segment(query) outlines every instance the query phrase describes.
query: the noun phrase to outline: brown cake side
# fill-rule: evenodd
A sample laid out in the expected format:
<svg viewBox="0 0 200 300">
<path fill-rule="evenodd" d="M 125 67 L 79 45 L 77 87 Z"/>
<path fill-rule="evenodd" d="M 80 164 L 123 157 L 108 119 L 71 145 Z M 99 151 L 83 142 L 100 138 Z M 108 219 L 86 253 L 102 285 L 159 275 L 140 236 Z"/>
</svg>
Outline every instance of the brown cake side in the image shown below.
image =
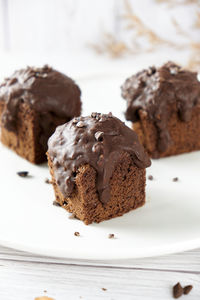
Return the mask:
<svg viewBox="0 0 200 300">
<path fill-rule="evenodd" d="M 55 179 L 53 164 L 48 154 L 48 162 L 49 166 L 56 198 L 56 201 L 64 208 L 68 211 L 75 214 L 76 217 L 81 220 L 87 225 L 93 222 L 99 222 L 119 216 L 123 215 L 125 213 L 144 205 L 145 201 L 145 176 L 146 170 L 138 168 L 134 165 L 133 160 L 129 154 L 124 152 L 122 153 L 110 181 L 111 190 L 110 200 L 104 205 L 99 199 L 96 187 L 96 171 L 89 164 L 79 167 L 76 177 L 75 182 L 76 183 L 75 188 L 71 196 L 65 198 L 60 191 Z"/>
<path fill-rule="evenodd" d="M 187 122 L 182 122 L 176 112 L 173 113 L 168 121 L 167 125 L 171 139 L 171 143 L 167 149 L 167 150 L 163 152 L 159 152 L 157 148 L 158 134 L 157 128 L 155 126 L 154 121 L 150 120 L 146 112 L 142 110 L 139 111 L 140 121 L 133 123 L 132 127 L 138 135 L 138 138 L 145 148 L 150 156 L 150 157 L 154 158 L 158 158 L 185 153 L 197 150 L 200 150 L 200 107 L 197 107 L 193 110 L 191 120 Z"/>
<path fill-rule="evenodd" d="M 38 121 L 39 116 L 35 110 L 31 108 L 28 104 L 22 102 L 19 106 L 17 116 L 17 135 L 15 132 L 9 131 L 2 125 L 1 132 L 1 142 L 22 157 L 35 164 L 39 164 L 46 161 L 46 157 L 45 150 L 41 144 L 39 140 L 43 137 L 42 128 L 41 130 L 39 119 Z M 49 136 L 53 133 L 55 128 L 62 123 L 66 122 L 66 119 L 57 118 L 54 116 L 53 122 L 51 127 L 51 131 L 47 131 Z M 0 105 L 0 113 L 3 106 Z"/>
</svg>

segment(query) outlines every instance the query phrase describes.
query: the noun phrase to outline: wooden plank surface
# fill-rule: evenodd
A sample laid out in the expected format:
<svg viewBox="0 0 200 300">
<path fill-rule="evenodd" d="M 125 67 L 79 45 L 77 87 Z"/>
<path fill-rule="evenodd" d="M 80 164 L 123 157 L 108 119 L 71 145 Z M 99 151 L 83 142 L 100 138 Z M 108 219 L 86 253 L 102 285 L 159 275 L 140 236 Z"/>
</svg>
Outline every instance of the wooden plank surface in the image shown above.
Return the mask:
<svg viewBox="0 0 200 300">
<path fill-rule="evenodd" d="M 165 256 L 156 257 L 152 258 L 138 259 L 127 260 L 99 261 L 68 260 L 64 259 L 47 257 L 39 256 L 30 254 L 30 253 L 18 251 L 16 250 L 4 247 L 0 247 L 0 260 L 8 260 L 26 262 L 34 262 L 58 264 L 80 265 L 99 266 L 109 266 L 125 268 L 129 268 L 148 269 L 180 271 L 197 273 L 200 272 L 200 249 L 193 250 L 181 253 Z"/>
<path fill-rule="evenodd" d="M 47 295 L 52 297 L 56 300 L 77 299 L 121 299 L 172 299 L 172 286 L 179 281 L 184 285 L 191 284 L 195 287 L 186 299 L 200 299 L 200 250 L 195 250 L 183 253 L 160 257 L 122 261 L 116 261 L 98 262 L 66 260 L 46 257 L 42 257 L 2 247 L 0 247 L 0 299 L 5 300 L 17 299 L 24 300 L 33 300 L 36 296 Z M 48 291 L 45 294 L 44 290 Z M 108 290 L 101 290 L 105 288 Z"/>
</svg>

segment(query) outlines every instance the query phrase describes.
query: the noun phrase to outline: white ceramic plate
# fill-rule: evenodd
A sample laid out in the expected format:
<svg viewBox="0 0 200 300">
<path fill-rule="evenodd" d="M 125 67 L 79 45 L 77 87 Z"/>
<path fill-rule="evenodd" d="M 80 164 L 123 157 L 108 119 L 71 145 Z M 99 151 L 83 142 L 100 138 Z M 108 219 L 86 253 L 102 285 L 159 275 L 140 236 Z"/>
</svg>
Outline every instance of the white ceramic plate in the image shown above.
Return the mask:
<svg viewBox="0 0 200 300">
<path fill-rule="evenodd" d="M 152 256 L 171 253 L 200 247 L 200 152 L 182 155 L 153 161 L 152 166 L 147 170 L 147 174 L 153 175 L 154 181 L 147 180 L 147 202 L 145 206 L 120 217 L 97 224 L 86 226 L 80 221 L 67 218 L 69 214 L 63 209 L 52 205 L 54 196 L 51 185 L 45 183 L 45 178 L 49 178 L 47 165 L 39 166 L 32 165 L 4 147 L 0 146 L 0 229 L 0 243 L 3 245 L 44 255 L 77 259 L 121 259 Z M 111 112 L 123 119 L 122 113 L 125 108 L 125 101 L 121 100 L 119 87 L 125 78 L 125 74 L 117 76 L 93 76 L 77 80 L 82 88 L 84 104 L 83 114 L 87 114 L 92 111 Z M 16 175 L 16 171 L 28 170 L 32 178 L 22 178 Z M 115 233 L 116 239 L 108 239 L 108 233 Z M 73 236 L 75 231 L 80 232 L 80 237 Z M 171 180 L 175 177 L 179 177 L 178 183 Z"/>
</svg>

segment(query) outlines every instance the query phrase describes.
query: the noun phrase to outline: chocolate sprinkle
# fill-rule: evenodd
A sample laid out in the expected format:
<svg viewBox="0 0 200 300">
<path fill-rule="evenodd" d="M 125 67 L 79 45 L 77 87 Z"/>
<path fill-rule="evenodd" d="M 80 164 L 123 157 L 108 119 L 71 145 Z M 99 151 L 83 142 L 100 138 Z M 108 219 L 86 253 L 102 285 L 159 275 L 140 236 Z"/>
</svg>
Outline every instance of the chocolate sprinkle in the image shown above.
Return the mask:
<svg viewBox="0 0 200 300">
<path fill-rule="evenodd" d="M 115 238 L 115 235 L 114 234 L 110 234 L 109 233 L 108 238 L 111 239 Z"/>
<path fill-rule="evenodd" d="M 154 178 L 151 174 L 150 176 L 149 174 L 148 179 L 152 181 Z"/>
<path fill-rule="evenodd" d="M 138 168 L 145 168 L 151 165 L 150 160 L 139 141 L 135 132 L 129 128 L 122 122 L 118 119 L 110 115 L 93 113 L 91 117 L 85 117 L 77 118 L 79 121 L 84 123 L 84 128 L 73 125 L 73 120 L 57 128 L 55 132 L 50 138 L 48 142 L 48 153 L 53 163 L 55 178 L 60 190 L 65 197 L 70 197 L 74 189 L 75 185 L 76 174 L 80 166 L 85 164 L 89 164 L 97 171 L 97 181 L 96 183 L 100 201 L 104 204 L 109 201 L 110 193 L 110 187 L 109 182 L 119 158 L 122 152 L 127 152 L 132 156 L 133 162 Z M 61 138 L 63 141 L 63 145 L 60 145 Z"/>
<path fill-rule="evenodd" d="M 174 284 L 173 291 L 173 296 L 174 298 L 178 298 L 182 296 L 183 294 L 183 289 L 179 282 L 175 285 Z"/>
<path fill-rule="evenodd" d="M 189 294 L 190 292 L 193 288 L 193 286 L 192 285 L 188 285 L 184 287 L 183 292 L 185 295 Z"/>
<path fill-rule="evenodd" d="M 182 69 L 181 67 L 172 62 L 168 62 L 161 67 L 156 69 L 151 73 L 149 69 L 141 71 L 126 80 L 122 87 L 122 96 L 127 102 L 126 119 L 137 123 L 140 119 L 140 110 L 146 113 L 149 120 L 153 122 L 156 129 L 158 138 L 157 143 L 157 148 L 160 153 L 165 152 L 172 143 L 171 137 L 168 130 L 168 121 L 174 112 L 177 114 L 181 121 L 186 122 L 190 121 L 192 117 L 193 108 L 200 104 L 200 83 L 197 79 L 197 73 Z"/>
<path fill-rule="evenodd" d="M 21 177 L 28 177 L 29 172 L 27 171 L 19 171 L 21 172 L 17 172 L 17 175 Z"/>
<path fill-rule="evenodd" d="M 99 131 L 95 133 L 95 139 L 98 141 L 103 141 L 103 137 L 104 133 L 100 131 Z"/>
<path fill-rule="evenodd" d="M 50 184 L 52 184 L 52 181 L 47 178 L 45 179 L 45 183 Z"/>
<path fill-rule="evenodd" d="M 74 232 L 74 236 L 80 236 L 80 233 L 78 232 Z"/>
<path fill-rule="evenodd" d="M 176 178 L 173 178 L 173 182 L 177 182 L 179 180 L 178 177 L 174 177 Z"/>
</svg>

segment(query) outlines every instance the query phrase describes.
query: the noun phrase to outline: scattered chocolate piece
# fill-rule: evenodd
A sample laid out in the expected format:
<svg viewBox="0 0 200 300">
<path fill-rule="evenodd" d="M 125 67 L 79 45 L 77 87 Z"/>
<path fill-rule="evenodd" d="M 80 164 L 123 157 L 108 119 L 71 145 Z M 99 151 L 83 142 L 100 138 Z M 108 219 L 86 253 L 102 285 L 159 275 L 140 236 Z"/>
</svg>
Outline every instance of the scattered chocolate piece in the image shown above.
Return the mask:
<svg viewBox="0 0 200 300">
<path fill-rule="evenodd" d="M 103 291 L 107 291 L 107 289 L 106 288 L 102 288 Z"/>
<path fill-rule="evenodd" d="M 52 184 L 52 181 L 47 178 L 45 179 L 45 183 L 50 184 Z"/>
<path fill-rule="evenodd" d="M 149 174 L 148 179 L 152 181 L 154 179 L 152 175 L 150 175 Z"/>
<path fill-rule="evenodd" d="M 173 178 L 173 182 L 177 182 L 179 180 L 178 177 L 174 177 L 176 178 Z"/>
<path fill-rule="evenodd" d="M 183 289 L 180 283 L 178 282 L 177 284 L 173 286 L 173 296 L 174 298 L 178 298 L 182 296 L 183 294 Z"/>
<path fill-rule="evenodd" d="M 27 171 L 21 171 L 16 173 L 18 174 L 16 175 L 19 175 L 21 177 L 28 177 L 29 172 Z"/>
<path fill-rule="evenodd" d="M 60 207 L 61 206 L 55 199 L 53 202 L 54 207 L 55 206 L 59 206 Z"/>
<path fill-rule="evenodd" d="M 78 232 L 74 232 L 74 236 L 80 236 L 80 233 Z"/>
<path fill-rule="evenodd" d="M 109 234 L 108 237 L 110 239 L 112 239 L 116 236 L 113 234 Z"/>
<path fill-rule="evenodd" d="M 190 292 L 193 288 L 193 286 L 192 285 L 188 285 L 184 287 L 183 292 L 185 295 L 189 294 Z"/>
</svg>

